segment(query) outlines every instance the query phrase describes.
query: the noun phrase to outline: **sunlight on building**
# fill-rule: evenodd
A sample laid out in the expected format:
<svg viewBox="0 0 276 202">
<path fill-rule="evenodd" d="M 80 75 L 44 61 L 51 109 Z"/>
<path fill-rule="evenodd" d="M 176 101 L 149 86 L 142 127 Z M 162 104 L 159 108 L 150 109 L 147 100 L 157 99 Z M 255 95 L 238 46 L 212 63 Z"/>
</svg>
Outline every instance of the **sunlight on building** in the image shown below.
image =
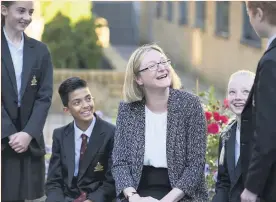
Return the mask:
<svg viewBox="0 0 276 202">
<path fill-rule="evenodd" d="M 95 21 L 96 26 L 100 26 L 95 29 L 97 30 L 95 30 L 98 37 L 99 38 L 98 45 L 103 46 L 101 47 L 105 48 L 109 46 L 110 35 L 110 31 L 109 29 L 107 20 L 103 18 L 97 18 Z"/>
<path fill-rule="evenodd" d="M 202 43 L 201 30 L 199 29 L 195 29 L 197 30 L 194 30 L 192 37 L 192 63 L 195 67 L 199 66 L 202 62 Z"/>
</svg>

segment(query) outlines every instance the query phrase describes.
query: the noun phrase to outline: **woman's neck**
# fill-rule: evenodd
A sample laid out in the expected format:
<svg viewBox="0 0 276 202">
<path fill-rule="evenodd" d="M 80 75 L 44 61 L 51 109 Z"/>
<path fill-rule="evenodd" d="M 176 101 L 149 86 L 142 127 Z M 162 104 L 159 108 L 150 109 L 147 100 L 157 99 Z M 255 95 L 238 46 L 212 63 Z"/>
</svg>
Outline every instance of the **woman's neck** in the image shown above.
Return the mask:
<svg viewBox="0 0 276 202">
<path fill-rule="evenodd" d="M 7 35 L 10 41 L 15 44 L 20 44 L 20 43 L 22 39 L 22 32 L 17 32 L 13 29 L 6 25 L 5 24 L 4 28 Z"/>
<path fill-rule="evenodd" d="M 167 88 L 163 90 L 146 90 L 145 95 L 146 101 L 146 105 L 152 112 L 161 113 L 167 111 L 167 106 L 169 95 L 169 88 Z"/>
</svg>

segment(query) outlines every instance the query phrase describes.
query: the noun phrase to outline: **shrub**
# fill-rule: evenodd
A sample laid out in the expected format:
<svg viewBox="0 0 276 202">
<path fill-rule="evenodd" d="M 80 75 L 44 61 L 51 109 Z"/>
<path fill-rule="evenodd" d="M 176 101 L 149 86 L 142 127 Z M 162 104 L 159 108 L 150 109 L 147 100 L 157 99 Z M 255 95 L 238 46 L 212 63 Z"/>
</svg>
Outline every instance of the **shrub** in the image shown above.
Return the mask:
<svg viewBox="0 0 276 202">
<path fill-rule="evenodd" d="M 84 69 L 91 68 L 99 68 L 99 63 L 101 59 L 102 51 L 98 41 L 98 37 L 95 30 L 96 30 L 95 19 L 93 18 L 82 18 L 77 22 L 75 24 L 71 23 L 70 18 L 65 16 L 60 11 L 54 18 L 45 25 L 44 32 L 42 36 L 42 41 L 46 43 L 50 50 L 54 67 L 57 68 L 80 68 Z"/>
<path fill-rule="evenodd" d="M 74 41 L 76 42 L 75 46 L 75 50 L 76 56 L 78 60 L 78 67 L 81 68 L 87 69 L 88 68 L 97 68 L 99 67 L 99 63 L 101 59 L 101 47 L 97 44 L 98 42 L 98 37 L 95 31 L 96 27 L 94 18 L 90 19 L 84 19 L 75 24 L 74 31 Z"/>
<path fill-rule="evenodd" d="M 52 58 L 52 61 L 55 68 L 76 68 L 77 64 L 77 60 L 75 52 L 75 42 L 73 39 L 73 34 L 72 30 L 70 26 L 70 19 L 62 14 L 58 12 L 53 21 L 48 22 L 50 23 L 45 24 L 44 31 L 42 37 L 42 41 L 46 43 L 48 46 L 50 50 Z"/>
</svg>

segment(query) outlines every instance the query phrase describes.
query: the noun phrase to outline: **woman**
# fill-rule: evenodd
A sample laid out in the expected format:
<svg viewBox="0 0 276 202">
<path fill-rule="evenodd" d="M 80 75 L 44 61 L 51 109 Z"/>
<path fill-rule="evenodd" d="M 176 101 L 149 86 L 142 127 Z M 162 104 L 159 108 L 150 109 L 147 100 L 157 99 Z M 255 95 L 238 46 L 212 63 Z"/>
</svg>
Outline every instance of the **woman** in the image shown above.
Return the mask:
<svg viewBox="0 0 276 202">
<path fill-rule="evenodd" d="M 199 98 L 196 96 L 178 89 L 181 87 L 180 81 L 173 69 L 170 61 L 159 46 L 153 44 L 140 47 L 131 55 L 127 66 L 123 91 L 125 102 L 120 103 L 117 120 L 113 156 L 113 166 L 112 171 L 116 186 L 117 196 L 122 201 L 128 200 L 132 202 L 147 201 L 160 201 L 164 202 L 179 201 L 185 202 L 196 201 L 206 202 L 207 198 L 207 193 L 205 187 L 204 171 L 206 144 L 206 122 L 204 114 Z"/>
<path fill-rule="evenodd" d="M 222 132 L 219 145 L 219 160 L 218 173 L 216 187 L 216 193 L 213 198 L 213 202 L 226 202 L 230 201 L 237 202 L 241 201 L 240 197 L 242 192 L 244 188 L 242 177 L 241 167 L 239 159 L 240 153 L 240 122 L 241 114 L 247 100 L 248 96 L 253 84 L 255 76 L 253 72 L 241 70 L 231 75 L 228 86 L 227 95 L 230 109 L 236 116 L 234 120 L 226 127 L 225 131 Z"/>
<path fill-rule="evenodd" d="M 1 1 L 1 19 L 2 25 L 1 30 L 2 34 L 1 43 L 1 74 L 2 89 L 1 96 L 1 115 L 2 121 L 1 138 L 2 154 L 1 170 L 2 178 L 1 201 L 13 201 L 22 202 L 26 199 L 31 200 L 42 197 L 44 193 L 45 166 L 44 162 L 45 148 L 43 136 L 43 129 L 51 102 L 52 95 L 53 75 L 53 70 L 50 55 L 46 45 L 29 37 L 24 34 L 24 30 L 32 22 L 33 6 L 33 2 L 29 1 Z"/>
</svg>

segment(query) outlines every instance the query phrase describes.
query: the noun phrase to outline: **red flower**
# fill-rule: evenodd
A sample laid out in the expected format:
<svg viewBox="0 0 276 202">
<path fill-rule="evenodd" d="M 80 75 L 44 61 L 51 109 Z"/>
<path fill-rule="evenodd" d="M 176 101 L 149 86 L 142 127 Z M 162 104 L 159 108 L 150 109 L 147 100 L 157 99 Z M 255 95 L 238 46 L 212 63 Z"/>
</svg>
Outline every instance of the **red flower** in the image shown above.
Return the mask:
<svg viewBox="0 0 276 202">
<path fill-rule="evenodd" d="M 228 99 L 224 99 L 224 108 L 229 108 L 229 104 Z"/>
<path fill-rule="evenodd" d="M 208 133 L 213 134 L 217 134 L 219 131 L 219 125 L 216 123 L 211 123 L 210 125 L 209 123 L 207 130 L 208 128 Z"/>
<path fill-rule="evenodd" d="M 212 116 L 212 113 L 208 111 L 206 113 L 205 111 L 205 116 L 208 122 L 211 118 Z"/>
<path fill-rule="evenodd" d="M 223 115 L 224 116 L 220 116 L 220 121 L 221 119 L 222 123 L 227 124 L 228 122 L 228 117 Z"/>
<path fill-rule="evenodd" d="M 216 121 L 220 121 L 220 114 L 217 112 L 213 112 L 213 116 Z"/>
</svg>

